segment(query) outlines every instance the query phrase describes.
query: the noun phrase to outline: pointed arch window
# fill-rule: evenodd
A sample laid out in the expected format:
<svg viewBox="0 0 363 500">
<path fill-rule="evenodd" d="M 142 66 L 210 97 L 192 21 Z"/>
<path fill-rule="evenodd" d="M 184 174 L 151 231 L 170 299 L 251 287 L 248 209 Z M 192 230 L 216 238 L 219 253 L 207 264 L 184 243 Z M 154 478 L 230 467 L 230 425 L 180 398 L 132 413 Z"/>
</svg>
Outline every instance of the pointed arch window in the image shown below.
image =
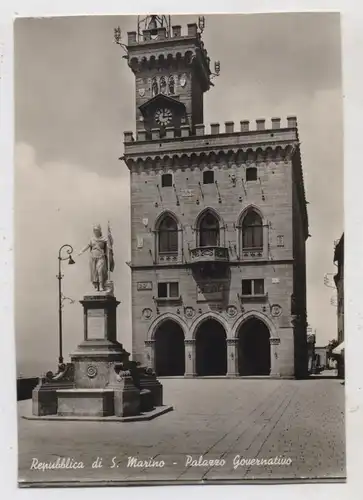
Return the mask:
<svg viewBox="0 0 363 500">
<path fill-rule="evenodd" d="M 199 247 L 214 246 L 219 246 L 220 236 L 220 231 L 219 222 L 217 218 L 214 214 L 208 212 L 203 215 L 199 222 Z"/>
<path fill-rule="evenodd" d="M 250 211 L 244 218 L 242 224 L 242 245 L 243 249 L 263 249 L 263 227 L 262 220 L 259 214 L 254 211 Z"/>
<path fill-rule="evenodd" d="M 159 254 L 167 254 L 172 253 L 174 254 L 178 252 L 178 228 L 177 223 L 173 217 L 169 215 L 165 215 L 161 221 L 159 225 L 158 232 L 158 250 Z"/>
</svg>

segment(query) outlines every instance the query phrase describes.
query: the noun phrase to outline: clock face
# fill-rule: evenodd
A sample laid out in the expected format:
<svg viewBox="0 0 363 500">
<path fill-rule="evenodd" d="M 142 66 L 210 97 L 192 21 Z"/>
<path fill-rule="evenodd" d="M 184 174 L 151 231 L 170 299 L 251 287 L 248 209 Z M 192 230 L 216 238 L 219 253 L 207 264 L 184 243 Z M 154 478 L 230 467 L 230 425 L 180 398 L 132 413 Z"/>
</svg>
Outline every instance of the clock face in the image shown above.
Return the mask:
<svg viewBox="0 0 363 500">
<path fill-rule="evenodd" d="M 157 109 L 154 116 L 155 118 L 156 123 L 157 123 L 161 126 L 165 126 L 171 123 L 173 116 L 173 115 L 172 111 L 168 108 L 160 108 L 158 109 Z"/>
</svg>

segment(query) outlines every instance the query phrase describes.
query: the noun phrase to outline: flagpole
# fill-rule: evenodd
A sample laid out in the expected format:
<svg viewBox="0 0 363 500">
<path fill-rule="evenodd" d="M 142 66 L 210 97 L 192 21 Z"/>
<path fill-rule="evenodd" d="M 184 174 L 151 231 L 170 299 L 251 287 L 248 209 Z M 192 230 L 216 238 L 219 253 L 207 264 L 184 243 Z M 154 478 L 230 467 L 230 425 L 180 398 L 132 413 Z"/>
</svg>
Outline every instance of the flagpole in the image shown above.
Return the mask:
<svg viewBox="0 0 363 500">
<path fill-rule="evenodd" d="M 110 236 L 109 238 L 110 232 L 110 224 L 108 220 L 108 232 L 107 236 L 108 242 L 107 248 L 108 250 L 107 267 L 108 281 L 110 281 Z"/>
</svg>

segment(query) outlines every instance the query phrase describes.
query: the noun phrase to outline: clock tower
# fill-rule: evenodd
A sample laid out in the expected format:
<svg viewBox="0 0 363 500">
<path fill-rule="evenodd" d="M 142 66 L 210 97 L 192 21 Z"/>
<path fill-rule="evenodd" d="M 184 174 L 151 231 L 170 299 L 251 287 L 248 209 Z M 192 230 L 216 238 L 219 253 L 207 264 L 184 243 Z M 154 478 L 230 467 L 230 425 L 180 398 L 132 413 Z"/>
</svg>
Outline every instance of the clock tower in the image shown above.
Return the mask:
<svg viewBox="0 0 363 500">
<path fill-rule="evenodd" d="M 115 30 L 116 42 L 124 48 L 128 64 L 135 77 L 136 131 L 124 131 L 124 160 L 130 172 L 131 240 L 132 323 L 132 359 L 147 365 L 160 376 L 245 376 L 304 377 L 307 369 L 306 315 L 306 271 L 305 242 L 308 236 L 308 222 L 296 117 L 290 115 L 284 125 L 279 118 L 257 119 L 255 127 L 243 119 L 237 129 L 232 121 L 226 121 L 222 130 L 217 122 L 207 128 L 203 120 L 203 98 L 219 71 L 219 63 L 215 63 L 214 72 L 210 71 L 210 61 L 201 37 L 204 26 L 204 18 L 183 28 L 171 24 L 170 17 L 153 15 L 138 20 L 137 31 L 128 33 L 127 45 L 122 44 L 120 29 Z"/>
<path fill-rule="evenodd" d="M 181 126 L 188 126 L 192 133 L 196 124 L 203 123 L 203 96 L 210 86 L 210 60 L 201 38 L 201 29 L 203 29 L 203 18 L 199 18 L 199 29 L 196 23 L 188 24 L 186 33 L 182 34 L 181 26 L 171 26 L 170 16 L 151 15 L 142 20 L 138 19 L 138 32 L 129 32 L 127 45 L 128 63 L 135 76 L 136 102 L 136 130 L 146 130 L 147 139 L 152 137 L 152 129 L 160 129 L 160 136 L 165 137 L 167 127 L 174 127 L 176 137 L 181 135 Z"/>
</svg>

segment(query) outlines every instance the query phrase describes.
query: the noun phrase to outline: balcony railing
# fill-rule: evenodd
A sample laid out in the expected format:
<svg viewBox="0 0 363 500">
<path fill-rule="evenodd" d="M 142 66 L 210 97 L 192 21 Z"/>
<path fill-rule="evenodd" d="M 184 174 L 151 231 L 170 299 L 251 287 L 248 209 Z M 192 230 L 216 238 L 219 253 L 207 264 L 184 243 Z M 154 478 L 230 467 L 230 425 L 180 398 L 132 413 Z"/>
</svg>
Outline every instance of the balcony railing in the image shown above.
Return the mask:
<svg viewBox="0 0 363 500">
<path fill-rule="evenodd" d="M 259 294 L 255 293 L 251 294 L 237 294 L 239 299 L 242 302 L 249 301 L 253 302 L 254 301 L 260 302 L 259 301 L 263 302 L 268 300 L 268 294 L 266 291 L 265 293 Z"/>
<path fill-rule="evenodd" d="M 260 258 L 264 257 L 264 254 L 263 247 L 256 247 L 252 248 L 242 248 L 242 259 L 251 259 Z"/>
<path fill-rule="evenodd" d="M 158 257 L 158 262 L 161 263 L 168 263 L 166 264 L 174 263 L 178 262 L 179 259 L 178 252 L 159 252 Z"/>
<path fill-rule="evenodd" d="M 191 249 L 190 254 L 191 263 L 219 262 L 228 262 L 229 258 L 229 253 L 228 248 L 216 246 L 207 246 L 205 247 L 198 247 Z"/>
</svg>

